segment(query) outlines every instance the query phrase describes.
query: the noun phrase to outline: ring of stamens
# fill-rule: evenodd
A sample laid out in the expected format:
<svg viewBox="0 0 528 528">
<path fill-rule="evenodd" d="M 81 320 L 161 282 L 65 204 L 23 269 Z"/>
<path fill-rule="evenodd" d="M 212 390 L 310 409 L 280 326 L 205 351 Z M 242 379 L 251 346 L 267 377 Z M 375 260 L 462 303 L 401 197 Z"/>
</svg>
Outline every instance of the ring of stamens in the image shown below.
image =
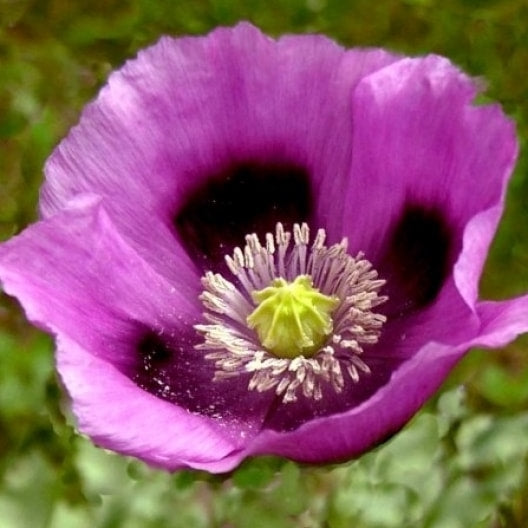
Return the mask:
<svg viewBox="0 0 528 528">
<path fill-rule="evenodd" d="M 202 279 L 204 290 L 200 297 L 205 309 L 204 316 L 206 323 L 194 326 L 204 339 L 196 348 L 205 351 L 205 359 L 215 362 L 214 382 L 251 373 L 248 389 L 263 392 L 273 389 L 284 403 L 296 401 L 300 391 L 305 398 L 320 400 L 323 395 L 323 383 L 328 384 L 339 394 L 345 386 L 345 373 L 354 383 L 359 381 L 360 373 L 369 374 L 371 369 L 362 358 L 363 347 L 377 342 L 386 317 L 372 310 L 387 300 L 386 296 L 379 295 L 379 290 L 385 283 L 360 252 L 354 258 L 347 253 L 347 240 L 325 247 L 326 232 L 319 228 L 310 248 L 310 233 L 307 224 L 294 224 L 292 233 L 285 230 L 282 224 L 277 223 L 275 236 L 267 232 L 263 245 L 256 234 L 247 235 L 245 248 L 235 248 L 233 255 L 225 257 L 228 268 L 237 280 L 236 285 L 218 273 L 207 272 Z M 318 352 L 307 357 L 302 354 L 292 358 L 276 356 L 262 345 L 256 333 L 248 324 L 248 318 L 255 309 L 254 293 L 267 287 L 278 278 L 290 282 L 301 276 L 308 276 L 317 290 L 327 296 L 339 299 L 332 314 L 333 328 Z"/>
</svg>

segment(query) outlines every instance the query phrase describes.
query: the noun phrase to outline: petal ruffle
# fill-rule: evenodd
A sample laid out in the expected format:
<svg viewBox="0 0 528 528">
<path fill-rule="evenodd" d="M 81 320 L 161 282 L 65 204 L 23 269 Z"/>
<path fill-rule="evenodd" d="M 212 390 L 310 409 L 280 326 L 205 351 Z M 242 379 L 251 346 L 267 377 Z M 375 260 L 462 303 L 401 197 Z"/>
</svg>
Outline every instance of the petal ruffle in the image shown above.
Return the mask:
<svg viewBox="0 0 528 528">
<path fill-rule="evenodd" d="M 157 262 L 157 266 L 175 267 L 180 271 L 179 282 L 171 283 L 142 258 L 121 234 L 104 209 L 99 198 L 85 195 L 68 204 L 71 208 L 32 226 L 0 247 L 0 279 L 6 292 L 17 297 L 23 305 L 30 321 L 54 333 L 67 335 L 84 347 L 126 370 L 130 362 L 129 352 L 125 346 L 116 346 L 119 341 L 124 345 L 139 323 L 157 331 L 163 330 L 167 323 L 192 325 L 200 316 L 200 308 L 196 298 L 199 292 L 199 278 L 183 267 L 179 268 L 177 258 L 170 262 Z M 107 347 L 108 341 L 115 344 Z M 155 252 L 150 259 L 157 258 Z"/>
<path fill-rule="evenodd" d="M 150 211 L 149 215 L 140 215 L 154 233 L 159 230 L 159 222 L 170 226 L 192 192 L 236 163 L 294 164 L 304 167 L 310 176 L 311 193 L 318 198 L 314 213 L 319 227 L 339 216 L 343 201 L 342 188 L 350 165 L 353 122 L 350 94 L 363 77 L 398 59 L 382 50 L 344 50 L 329 39 L 319 36 L 289 36 L 275 41 L 245 22 L 233 28 L 216 30 L 206 37 L 164 38 L 112 75 L 96 100 L 86 108 L 79 124 L 59 146 L 48 160 L 41 202 L 42 213 L 47 217 L 57 211 L 74 195 L 87 191 L 111 197 L 109 207 L 122 214 L 123 209 Z M 241 226 L 241 244 L 244 235 L 252 231 L 251 226 Z M 245 204 L 252 196 L 242 196 Z M 272 227 L 282 218 L 275 218 Z"/>
<path fill-rule="evenodd" d="M 375 262 L 392 256 L 383 254 L 391 242 L 394 227 L 407 207 L 418 207 L 439 214 L 451 233 L 452 243 L 462 248 L 455 267 L 455 280 L 461 294 L 470 307 L 477 299 L 477 285 L 487 252 L 502 210 L 505 186 L 516 158 L 517 147 L 512 123 L 505 118 L 499 106 L 472 106 L 477 89 L 477 84 L 442 57 L 430 56 L 425 58 L 404 59 L 363 79 L 354 92 L 354 154 L 349 182 L 344 227 L 353 249 L 362 250 Z"/>
<path fill-rule="evenodd" d="M 477 311 L 481 317 L 482 325 L 481 336 L 478 341 L 474 346 L 497 347 L 505 346 L 519 335 L 528 331 L 528 295 L 504 301 L 484 301 L 477 304 Z"/>
</svg>

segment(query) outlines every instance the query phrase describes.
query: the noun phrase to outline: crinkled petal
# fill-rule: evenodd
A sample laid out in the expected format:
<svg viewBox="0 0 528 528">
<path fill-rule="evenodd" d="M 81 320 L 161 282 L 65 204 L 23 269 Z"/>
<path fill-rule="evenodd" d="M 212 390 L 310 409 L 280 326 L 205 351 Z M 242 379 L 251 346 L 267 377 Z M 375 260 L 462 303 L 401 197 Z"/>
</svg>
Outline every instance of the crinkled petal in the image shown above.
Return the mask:
<svg viewBox="0 0 528 528">
<path fill-rule="evenodd" d="M 396 57 L 381 50 L 344 50 L 329 39 L 319 36 L 290 36 L 274 41 L 246 22 L 232 28 L 221 28 L 204 37 L 180 38 L 163 38 L 111 76 L 96 100 L 86 108 L 80 122 L 50 157 L 46 166 L 46 182 L 42 190 L 41 209 L 45 217 L 58 210 L 74 195 L 86 191 L 113 197 L 108 206 L 117 210 L 149 211 L 151 215 L 139 215 L 155 235 L 160 223 L 176 229 L 181 238 L 206 237 L 213 225 L 219 231 L 226 221 L 221 217 L 232 212 L 235 216 L 223 235 L 229 237 L 234 229 L 242 244 L 244 235 L 254 230 L 253 220 L 236 216 L 250 202 L 256 205 L 247 214 L 266 208 L 287 218 L 272 217 L 270 228 L 278 221 L 300 221 L 306 218 L 289 218 L 303 213 L 305 209 L 317 216 L 317 223 L 331 222 L 343 202 L 342 186 L 347 176 L 351 158 L 352 114 L 350 94 L 362 77 L 394 61 Z M 284 165 L 286 176 L 300 167 L 307 171 L 310 196 L 302 197 L 300 191 L 280 210 L 280 193 L 294 191 L 276 181 L 266 204 L 262 203 L 265 186 L 250 185 L 241 192 L 232 189 L 229 204 L 221 208 L 223 197 L 211 195 L 202 209 L 207 209 L 188 233 L 175 220 L 195 192 L 212 180 L 225 179 L 239 164 L 246 168 L 256 164 L 269 177 Z M 310 202 L 300 209 L 288 210 L 295 199 Z M 217 210 L 218 218 L 211 218 Z"/>
<path fill-rule="evenodd" d="M 125 344 L 134 327 L 140 324 L 157 331 L 163 329 L 168 323 L 191 325 L 200 318 L 200 307 L 196 298 L 199 292 L 199 276 L 180 268 L 180 283 L 170 283 L 139 255 L 117 229 L 97 197 L 83 196 L 70 203 L 70 208 L 46 220 L 33 225 L 0 247 L 0 277 L 5 291 L 19 299 L 31 321 L 50 331 L 67 335 L 94 353 L 126 368 L 130 361 Z M 163 262 L 166 267 L 178 267 L 179 261 Z M 109 341 L 115 344 L 111 347 L 106 346 Z M 153 252 L 151 261 L 157 257 Z M 121 341 L 122 347 L 115 346 Z"/>
<path fill-rule="evenodd" d="M 393 257 L 385 251 L 391 244 L 395 229 L 406 210 L 417 208 L 435 215 L 443 222 L 454 247 L 462 253 L 456 255 L 455 280 L 462 296 L 471 307 L 476 302 L 478 281 L 487 251 L 501 213 L 505 186 L 515 161 L 517 147 L 512 124 L 504 115 L 499 106 L 474 106 L 472 102 L 477 90 L 477 84 L 442 57 L 429 56 L 425 58 L 404 59 L 372 74 L 361 81 L 353 94 L 354 122 L 353 158 L 348 190 L 344 226 L 352 248 L 365 251 L 375 262 Z M 427 241 L 427 226 L 422 231 L 415 227 L 423 242 Z M 436 229 L 436 222 L 428 222 L 432 230 Z M 434 231 L 433 235 L 440 237 L 441 233 Z"/>
<path fill-rule="evenodd" d="M 528 331 L 528 296 L 523 296 L 505 301 L 485 301 L 478 303 L 477 310 L 482 321 L 482 327 L 481 336 L 475 346 L 498 347 L 502 347 L 506 345 L 519 335 Z"/>
<path fill-rule="evenodd" d="M 384 441 L 401 428 L 439 387 L 452 368 L 469 348 L 477 346 L 492 347 L 503 346 L 520 334 L 528 331 L 528 295 L 513 300 L 502 302 L 484 302 L 477 306 L 482 318 L 482 325 L 478 334 L 471 339 L 457 345 L 444 345 L 433 342 L 424 345 L 418 353 L 395 370 L 389 382 L 362 404 L 346 412 L 307 422 L 296 430 L 288 433 L 265 430 L 247 447 L 247 455 L 274 453 L 293 458 L 300 461 L 316 463 L 339 461 L 354 457 Z"/>
</svg>

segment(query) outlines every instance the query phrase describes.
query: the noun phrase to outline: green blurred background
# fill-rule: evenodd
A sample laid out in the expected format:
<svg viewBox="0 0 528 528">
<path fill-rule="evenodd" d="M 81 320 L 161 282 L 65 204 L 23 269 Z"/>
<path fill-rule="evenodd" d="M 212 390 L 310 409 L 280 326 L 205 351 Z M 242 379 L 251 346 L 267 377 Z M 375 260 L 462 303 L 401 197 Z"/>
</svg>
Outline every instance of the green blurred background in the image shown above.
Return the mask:
<svg viewBox="0 0 528 528">
<path fill-rule="evenodd" d="M 93 447 L 88 440 L 75 434 L 54 373 L 51 339 L 28 326 L 15 302 L 2 295 L 0 309 L 0 528 L 83 527 L 224 527 L 328 527 L 527 528 L 528 519 L 528 339 L 522 338 L 503 351 L 472 351 L 455 370 L 440 393 L 399 435 L 377 450 L 350 464 L 324 468 L 303 467 L 271 457 L 248 461 L 234 473 L 219 478 L 196 472 L 165 473 Z M 128 1 L 0 0 L 0 239 L 6 239 L 34 220 L 44 159 L 77 119 L 84 104 L 93 98 L 111 70 L 164 33 L 173 35 L 205 33 L 217 25 L 231 25 L 241 19 L 249 19 L 274 36 L 286 32 L 323 32 L 348 46 L 381 46 L 409 54 L 435 52 L 447 56 L 471 74 L 487 79 L 488 89 L 480 101 L 498 100 L 518 125 L 522 154 L 509 191 L 507 208 L 482 281 L 483 297 L 502 298 L 528 290 L 528 188 L 526 139 L 528 135 L 528 3 L 524 0 L 442 0 L 378 0 L 186 1 L 132 0 Z"/>
</svg>

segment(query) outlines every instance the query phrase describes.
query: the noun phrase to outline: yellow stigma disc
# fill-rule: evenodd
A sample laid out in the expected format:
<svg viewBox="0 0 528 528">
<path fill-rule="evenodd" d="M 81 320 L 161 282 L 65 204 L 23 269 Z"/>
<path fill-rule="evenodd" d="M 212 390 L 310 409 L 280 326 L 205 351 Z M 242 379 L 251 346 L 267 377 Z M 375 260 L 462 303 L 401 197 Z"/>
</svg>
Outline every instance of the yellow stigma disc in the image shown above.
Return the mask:
<svg viewBox="0 0 528 528">
<path fill-rule="evenodd" d="M 324 295 L 314 288 L 311 277 L 307 275 L 300 275 L 294 281 L 289 282 L 281 278 L 274 279 L 270 286 L 252 293 L 253 300 L 258 305 L 255 309 L 247 318 L 248 326 L 256 331 L 263 346 L 276 357 L 292 359 L 300 355 L 310 357 L 318 352 L 328 336 L 332 331 L 333 326 L 331 314 L 339 302 L 337 297 Z"/>
</svg>

